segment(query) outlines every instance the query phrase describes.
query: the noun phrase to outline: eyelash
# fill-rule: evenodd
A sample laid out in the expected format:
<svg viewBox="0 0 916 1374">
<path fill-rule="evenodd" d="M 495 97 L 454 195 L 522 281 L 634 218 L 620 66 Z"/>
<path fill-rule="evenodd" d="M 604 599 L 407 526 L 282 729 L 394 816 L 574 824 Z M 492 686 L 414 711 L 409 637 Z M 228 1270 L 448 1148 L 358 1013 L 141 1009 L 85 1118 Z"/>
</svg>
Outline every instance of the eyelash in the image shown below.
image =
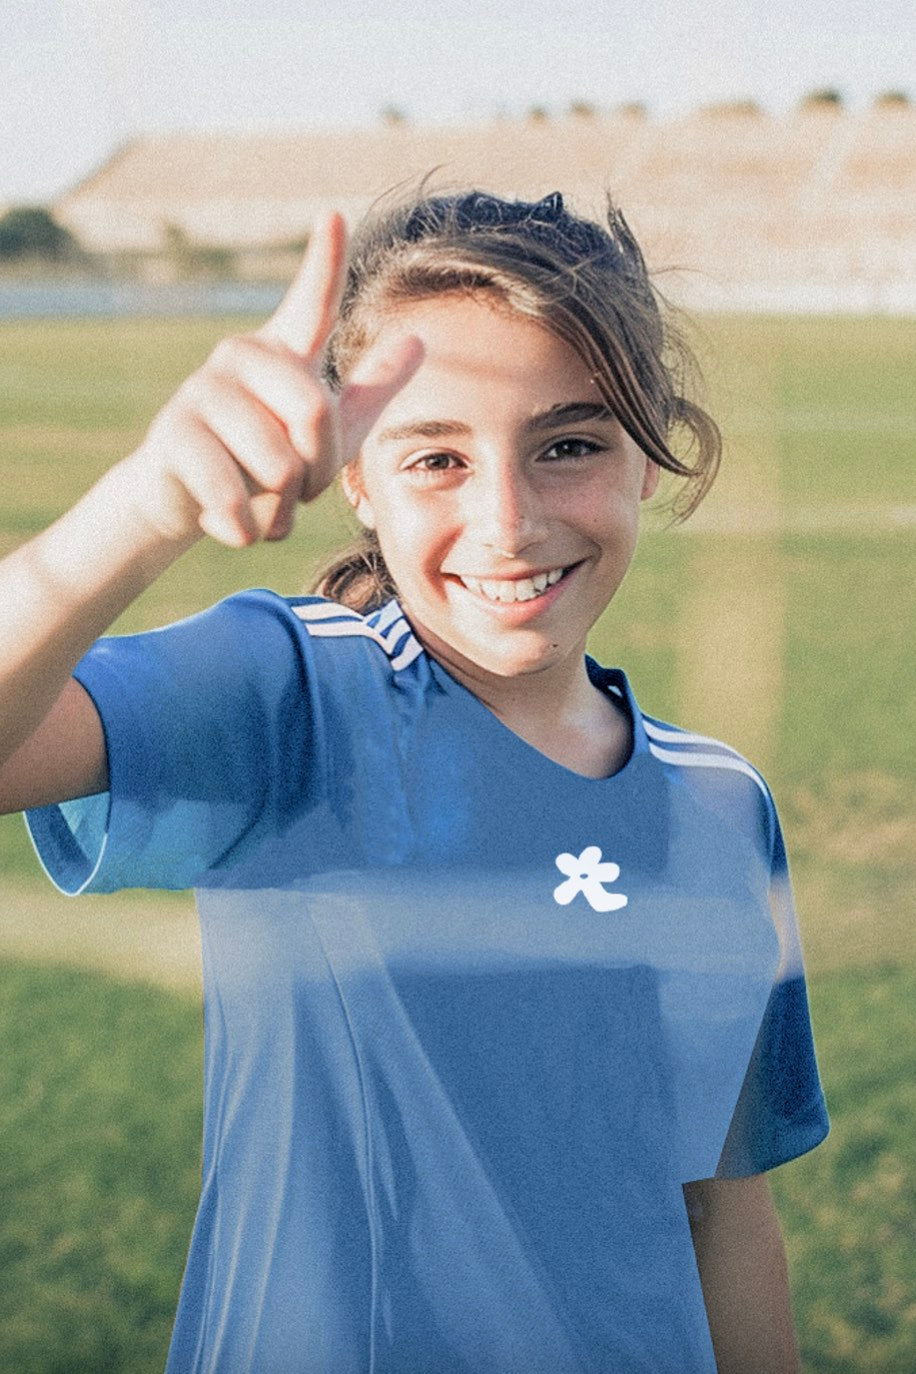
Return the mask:
<svg viewBox="0 0 916 1374">
<path fill-rule="evenodd" d="M 576 437 L 556 439 L 542 456 L 552 462 L 568 460 L 573 461 L 584 458 L 601 451 L 604 446 L 592 440 Z M 436 451 L 421 456 L 412 466 L 411 470 L 420 474 L 431 476 L 451 470 L 458 464 L 457 456 L 444 451 Z M 565 453 L 552 458 L 550 456 L 554 451 L 569 446 L 578 446 L 582 451 L 575 453 Z M 432 461 L 443 459 L 449 460 L 446 465 L 428 466 Z"/>
</svg>

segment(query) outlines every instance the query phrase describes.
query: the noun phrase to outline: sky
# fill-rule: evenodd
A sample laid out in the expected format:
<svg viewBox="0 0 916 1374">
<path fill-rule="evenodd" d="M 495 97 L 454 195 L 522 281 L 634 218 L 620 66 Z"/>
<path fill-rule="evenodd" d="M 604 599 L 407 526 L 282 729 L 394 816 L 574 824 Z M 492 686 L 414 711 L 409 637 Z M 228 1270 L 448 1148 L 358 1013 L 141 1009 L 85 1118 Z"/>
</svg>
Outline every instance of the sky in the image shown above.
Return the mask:
<svg viewBox="0 0 916 1374">
<path fill-rule="evenodd" d="M 2 0 L 0 7 L 0 205 L 45 201 L 80 180 L 130 136 L 169 131 L 371 127 L 385 107 L 395 107 L 416 123 L 441 124 L 519 115 L 535 105 L 559 114 L 577 99 L 603 109 L 638 100 L 656 117 L 671 117 L 719 101 L 749 97 L 776 114 L 786 111 L 811 89 L 837 87 L 851 108 L 865 108 L 878 92 L 903 88 L 916 100 L 916 26 L 913 0 L 720 0 L 500 0 L 461 0 L 453 9 L 423 0 L 171 0 Z"/>
</svg>

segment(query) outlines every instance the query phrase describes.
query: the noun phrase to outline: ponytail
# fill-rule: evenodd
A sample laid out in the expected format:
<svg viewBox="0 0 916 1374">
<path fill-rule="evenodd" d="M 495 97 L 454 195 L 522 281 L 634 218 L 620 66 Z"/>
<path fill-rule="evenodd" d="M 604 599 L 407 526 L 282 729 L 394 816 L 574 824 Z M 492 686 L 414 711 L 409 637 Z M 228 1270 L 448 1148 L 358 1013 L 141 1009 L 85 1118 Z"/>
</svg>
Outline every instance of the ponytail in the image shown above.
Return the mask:
<svg viewBox="0 0 916 1374">
<path fill-rule="evenodd" d="M 397 594 L 393 581 L 383 558 L 376 534 L 370 530 L 365 530 L 358 541 L 340 555 L 320 576 L 312 587 L 312 591 L 348 607 L 362 614 L 366 614 L 379 608 Z"/>
</svg>

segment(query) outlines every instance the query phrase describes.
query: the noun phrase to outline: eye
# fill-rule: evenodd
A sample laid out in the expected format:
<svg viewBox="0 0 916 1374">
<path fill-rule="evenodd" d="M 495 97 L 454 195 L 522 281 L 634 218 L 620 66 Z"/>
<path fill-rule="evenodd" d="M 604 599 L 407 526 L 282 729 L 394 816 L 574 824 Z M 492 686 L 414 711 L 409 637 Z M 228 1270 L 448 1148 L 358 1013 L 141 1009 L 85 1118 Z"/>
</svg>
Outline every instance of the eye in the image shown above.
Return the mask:
<svg viewBox="0 0 916 1374">
<path fill-rule="evenodd" d="M 601 451 L 604 446 L 594 441 L 583 438 L 570 437 L 556 440 L 543 455 L 547 460 L 557 460 L 582 458 Z"/>
<path fill-rule="evenodd" d="M 449 471 L 460 466 L 459 460 L 455 455 L 445 452 L 438 451 L 422 455 L 410 465 L 409 471 L 421 475 L 433 475 Z"/>
</svg>

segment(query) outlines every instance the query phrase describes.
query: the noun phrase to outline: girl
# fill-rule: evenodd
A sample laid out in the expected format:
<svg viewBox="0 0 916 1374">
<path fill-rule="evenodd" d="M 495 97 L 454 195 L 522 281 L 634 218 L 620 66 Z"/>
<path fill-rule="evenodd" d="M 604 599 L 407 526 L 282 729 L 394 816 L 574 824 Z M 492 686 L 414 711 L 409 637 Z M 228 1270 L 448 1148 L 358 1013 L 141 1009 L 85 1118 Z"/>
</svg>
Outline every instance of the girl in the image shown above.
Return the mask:
<svg viewBox="0 0 916 1374">
<path fill-rule="evenodd" d="M 619 587 L 634 552 L 640 507 L 666 468 L 683 479 L 682 510 L 695 506 L 716 470 L 716 426 L 681 394 L 676 354 L 637 245 L 616 211 L 604 229 L 570 215 L 558 194 L 531 205 L 475 193 L 422 200 L 379 216 L 360 231 L 346 268 L 343 222 L 333 215 L 314 237 L 300 275 L 263 328 L 223 343 L 156 418 L 144 442 L 50 529 L 8 559 L 3 572 L 2 806 L 23 809 L 50 876 L 65 891 L 196 886 L 203 934 L 206 1046 L 204 1180 L 169 1358 L 170 1373 L 574 1374 L 786 1374 L 797 1366 L 782 1244 L 764 1171 L 815 1146 L 827 1132 L 779 823 L 762 777 L 726 746 L 654 721 L 640 710 L 624 675 L 585 656 L 586 635 Z M 289 534 L 297 502 L 313 498 L 338 472 L 366 537 L 325 576 L 319 597 L 248 591 L 161 632 L 96 640 L 121 609 L 204 533 L 232 547 Z M 692 439 L 693 462 L 675 456 L 678 433 Z"/>
</svg>

